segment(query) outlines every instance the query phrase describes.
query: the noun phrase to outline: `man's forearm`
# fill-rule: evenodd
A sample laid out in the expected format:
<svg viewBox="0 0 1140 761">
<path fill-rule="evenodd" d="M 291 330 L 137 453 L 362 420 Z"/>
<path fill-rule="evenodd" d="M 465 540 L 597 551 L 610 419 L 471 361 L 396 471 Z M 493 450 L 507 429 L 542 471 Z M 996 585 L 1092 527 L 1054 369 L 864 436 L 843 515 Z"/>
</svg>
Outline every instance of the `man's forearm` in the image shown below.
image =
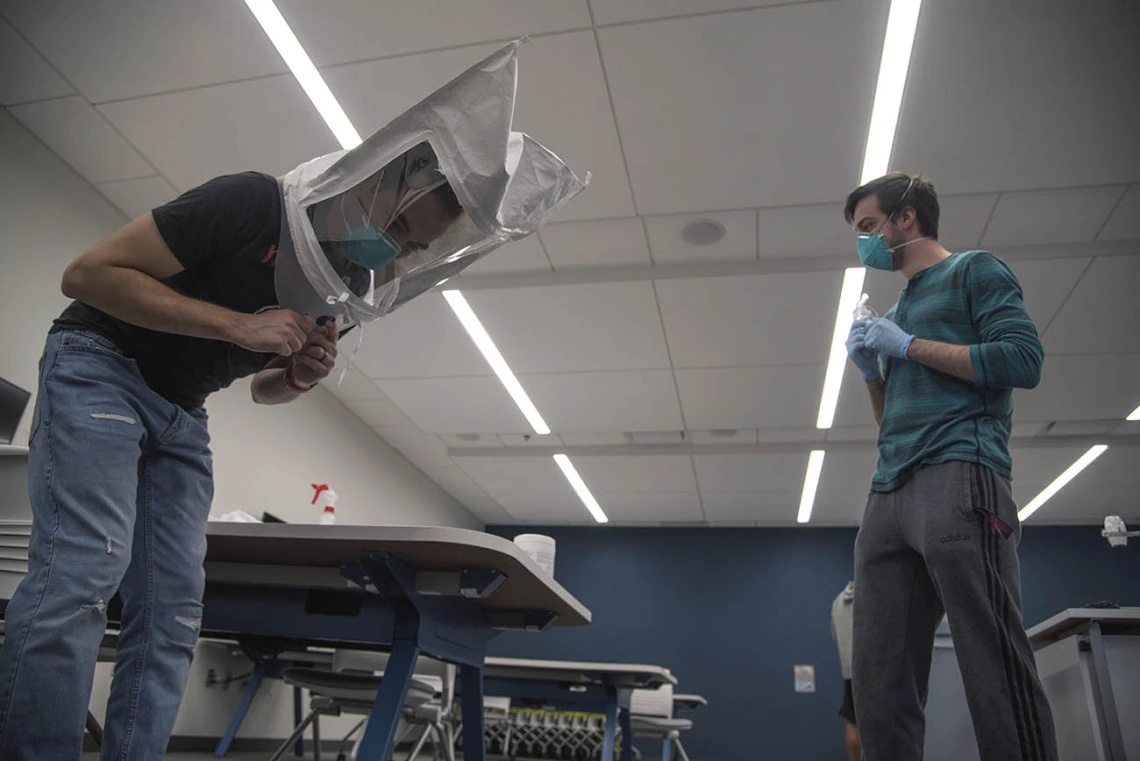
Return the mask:
<svg viewBox="0 0 1140 761">
<path fill-rule="evenodd" d="M 63 291 L 65 295 L 87 304 L 128 323 L 153 330 L 215 340 L 229 340 L 240 313 L 182 295 L 146 273 L 125 267 L 104 266 L 70 267 L 64 278 Z"/>
<path fill-rule="evenodd" d="M 974 382 L 975 376 L 969 346 L 951 344 L 923 339 L 915 337 L 910 344 L 906 358 L 941 372 L 969 382 Z"/>
<path fill-rule="evenodd" d="M 877 424 L 881 424 L 884 410 L 884 387 L 881 379 L 871 379 L 866 381 L 875 420 Z"/>
<path fill-rule="evenodd" d="M 285 378 L 285 368 L 279 367 L 269 367 L 258 372 L 251 381 L 251 394 L 254 402 L 259 404 L 270 405 L 282 404 L 292 402 L 302 394 L 288 385 Z"/>
</svg>

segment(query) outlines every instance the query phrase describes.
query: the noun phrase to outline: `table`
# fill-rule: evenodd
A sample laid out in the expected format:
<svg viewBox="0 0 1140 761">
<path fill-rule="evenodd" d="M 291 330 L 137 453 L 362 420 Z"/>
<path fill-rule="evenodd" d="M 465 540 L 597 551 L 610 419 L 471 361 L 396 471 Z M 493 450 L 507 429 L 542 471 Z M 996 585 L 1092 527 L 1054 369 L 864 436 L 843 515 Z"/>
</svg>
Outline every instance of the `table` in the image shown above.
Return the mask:
<svg viewBox="0 0 1140 761">
<path fill-rule="evenodd" d="M 542 660 L 500 657 L 487 657 L 484 665 L 485 689 L 488 694 L 516 699 L 536 699 L 603 712 L 606 717 L 602 759 L 612 759 L 619 717 L 623 736 L 622 761 L 630 761 L 632 757 L 632 733 L 630 723 L 629 699 L 633 689 L 656 688 L 666 684 L 676 684 L 676 680 L 666 667 L 642 664 Z"/>
<path fill-rule="evenodd" d="M 1063 611 L 1026 631 L 1035 648 L 1039 673 L 1053 709 L 1061 758 L 1087 759 L 1095 747 L 1098 758 L 1110 761 L 1140 758 L 1140 727 L 1133 719 L 1122 727 L 1120 715 L 1136 717 L 1140 699 L 1140 608 L 1076 608 Z M 1118 668 L 1114 681 L 1110 667 L 1114 662 Z"/>
<path fill-rule="evenodd" d="M 580 626 L 590 623 L 590 612 L 511 541 L 489 534 L 447 527 L 392 527 L 241 523 L 210 523 L 207 530 L 206 587 L 201 636 L 244 642 L 290 642 L 295 647 L 343 647 L 390 650 L 391 656 L 357 755 L 358 759 L 387 759 L 419 652 L 459 665 L 464 725 L 464 754 L 468 761 L 485 759 L 483 725 L 484 661 L 487 643 L 504 630 L 540 631 L 551 626 Z M 234 733 L 268 669 L 266 659 L 250 682 L 232 727 Z"/>
</svg>

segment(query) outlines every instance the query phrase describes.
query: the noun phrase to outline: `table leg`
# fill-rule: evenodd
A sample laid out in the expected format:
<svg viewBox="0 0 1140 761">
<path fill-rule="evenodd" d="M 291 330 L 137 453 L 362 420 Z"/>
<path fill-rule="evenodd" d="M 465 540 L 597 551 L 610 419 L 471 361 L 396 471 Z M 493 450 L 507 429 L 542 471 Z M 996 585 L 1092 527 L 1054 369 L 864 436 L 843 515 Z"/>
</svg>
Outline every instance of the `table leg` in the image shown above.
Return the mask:
<svg viewBox="0 0 1140 761">
<path fill-rule="evenodd" d="M 479 666 L 462 665 L 460 669 L 463 728 L 463 749 L 464 761 L 486 761 L 484 720 L 484 695 L 483 668 Z"/>
<path fill-rule="evenodd" d="M 415 641 L 401 639 L 394 643 L 373 707 L 363 738 L 358 748 L 356 759 L 360 761 L 383 761 L 389 757 L 400 720 L 407 692 L 419 653 L 419 648 Z"/>
<path fill-rule="evenodd" d="M 621 757 L 621 761 L 633 761 L 633 737 L 631 729 L 631 716 L 629 706 L 624 706 L 621 711 L 622 746 Z"/>
<path fill-rule="evenodd" d="M 1125 761 L 1124 743 L 1110 678 L 1102 632 L 1098 621 L 1090 622 L 1089 638 L 1092 660 L 1092 673 L 1094 684 L 1095 706 L 1104 740 L 1107 761 Z"/>
<path fill-rule="evenodd" d="M 256 661 L 254 666 L 252 674 L 233 717 L 215 750 L 214 755 L 218 758 L 225 757 L 231 744 L 245 717 L 261 685 L 266 673 L 266 667 L 263 661 Z"/>
<path fill-rule="evenodd" d="M 298 726 L 303 719 L 302 712 L 302 691 L 301 687 L 294 685 L 293 690 L 294 718 L 294 727 Z M 294 751 L 294 755 L 299 758 L 303 756 L 303 738 L 299 737 L 295 744 Z"/>
<path fill-rule="evenodd" d="M 601 761 L 613 761 L 614 757 L 616 728 L 617 724 L 618 701 L 616 692 L 611 689 L 605 711 L 605 726 Z"/>
</svg>

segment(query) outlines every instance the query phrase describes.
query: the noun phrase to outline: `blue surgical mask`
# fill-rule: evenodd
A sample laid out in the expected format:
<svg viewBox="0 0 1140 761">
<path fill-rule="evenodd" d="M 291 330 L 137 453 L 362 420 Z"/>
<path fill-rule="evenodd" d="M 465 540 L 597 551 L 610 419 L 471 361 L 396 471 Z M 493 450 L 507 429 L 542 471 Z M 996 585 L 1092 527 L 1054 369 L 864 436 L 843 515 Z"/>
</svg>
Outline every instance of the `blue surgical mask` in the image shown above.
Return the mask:
<svg viewBox="0 0 1140 761">
<path fill-rule="evenodd" d="M 882 233 L 862 233 L 857 236 L 857 249 L 860 260 L 864 266 L 885 271 L 893 271 L 894 267 L 893 250 L 889 247 Z"/>
<path fill-rule="evenodd" d="M 340 250 L 347 259 L 360 266 L 372 270 L 380 270 L 398 257 L 401 248 L 391 235 L 371 224 L 362 221 L 350 225 L 343 239 L 339 241 Z"/>
</svg>

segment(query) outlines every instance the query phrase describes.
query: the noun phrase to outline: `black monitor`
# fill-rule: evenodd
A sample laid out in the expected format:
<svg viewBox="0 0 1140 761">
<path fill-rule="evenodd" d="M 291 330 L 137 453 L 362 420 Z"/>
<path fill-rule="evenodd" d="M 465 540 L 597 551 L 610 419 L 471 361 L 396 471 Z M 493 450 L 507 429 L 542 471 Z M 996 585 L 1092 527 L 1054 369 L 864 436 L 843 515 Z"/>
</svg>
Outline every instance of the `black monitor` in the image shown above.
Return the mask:
<svg viewBox="0 0 1140 761">
<path fill-rule="evenodd" d="M 11 444 L 28 403 L 31 396 L 29 392 L 0 377 L 0 444 Z"/>
</svg>

